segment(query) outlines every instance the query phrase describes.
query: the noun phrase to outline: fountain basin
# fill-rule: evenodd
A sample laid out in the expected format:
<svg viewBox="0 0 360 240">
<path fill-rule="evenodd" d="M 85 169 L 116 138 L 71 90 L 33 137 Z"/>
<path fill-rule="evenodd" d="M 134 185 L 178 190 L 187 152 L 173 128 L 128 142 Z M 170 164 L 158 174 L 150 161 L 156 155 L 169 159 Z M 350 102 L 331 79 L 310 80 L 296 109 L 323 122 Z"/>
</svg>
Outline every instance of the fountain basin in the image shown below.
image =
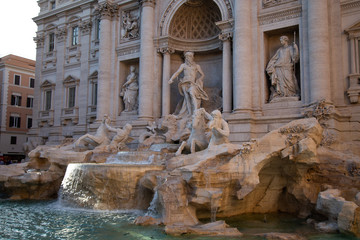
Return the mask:
<svg viewBox="0 0 360 240">
<path fill-rule="evenodd" d="M 66 171 L 65 176 L 61 184 L 60 197 L 62 204 L 69 206 L 103 210 L 126 209 L 131 209 L 144 210 L 148 208 L 153 197 L 154 193 L 150 190 L 143 187 L 139 183 L 140 179 L 148 172 L 162 171 L 165 167 L 160 165 L 132 164 L 102 164 L 86 163 L 84 164 L 69 164 Z"/>
</svg>

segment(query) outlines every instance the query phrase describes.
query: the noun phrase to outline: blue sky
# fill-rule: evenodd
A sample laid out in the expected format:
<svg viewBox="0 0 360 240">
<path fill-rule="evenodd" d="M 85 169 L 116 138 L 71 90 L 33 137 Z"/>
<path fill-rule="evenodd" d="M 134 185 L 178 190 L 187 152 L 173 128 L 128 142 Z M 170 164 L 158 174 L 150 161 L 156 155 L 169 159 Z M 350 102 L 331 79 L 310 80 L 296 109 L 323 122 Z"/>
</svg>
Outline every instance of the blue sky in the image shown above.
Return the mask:
<svg viewBox="0 0 360 240">
<path fill-rule="evenodd" d="M 34 60 L 35 60 L 36 56 L 36 45 L 32 38 L 36 36 L 37 27 L 36 25 L 31 19 L 39 14 L 39 8 L 37 4 L 37 0 L 0 0 L 0 30 L 1 34 L 0 41 L 0 57 L 10 54 L 16 55 Z"/>
</svg>

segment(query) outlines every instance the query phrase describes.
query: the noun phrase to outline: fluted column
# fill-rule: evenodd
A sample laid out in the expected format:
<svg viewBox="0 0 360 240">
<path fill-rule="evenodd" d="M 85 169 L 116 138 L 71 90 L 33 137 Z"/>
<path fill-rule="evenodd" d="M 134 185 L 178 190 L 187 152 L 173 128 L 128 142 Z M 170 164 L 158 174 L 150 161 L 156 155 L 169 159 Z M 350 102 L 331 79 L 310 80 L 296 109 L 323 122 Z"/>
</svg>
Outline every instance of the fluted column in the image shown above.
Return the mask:
<svg viewBox="0 0 360 240">
<path fill-rule="evenodd" d="M 308 42 L 309 50 L 309 64 L 310 90 L 311 102 L 320 101 L 318 100 L 324 99 L 327 101 L 331 101 L 330 76 L 330 65 L 329 32 L 328 9 L 328 0 L 317 0 L 315 1 L 307 1 L 308 5 L 308 29 L 309 33 L 308 37 L 309 43 Z"/>
<path fill-rule="evenodd" d="M 154 12 L 155 0 L 139 0 L 142 5 L 141 24 L 141 28 L 140 35 L 141 33 L 140 48 L 140 59 L 139 82 L 139 119 L 147 120 L 151 120 L 153 117 L 153 95 L 154 73 L 154 66 L 155 50 L 153 41 L 154 31 Z"/>
<path fill-rule="evenodd" d="M 241 113 L 250 111 L 252 106 L 252 59 L 253 55 L 252 51 L 251 24 L 251 10 L 252 0 L 242 0 L 240 1 L 234 1 L 235 7 L 234 13 L 236 11 L 234 22 L 234 26 L 233 47 L 234 51 L 233 58 L 233 69 L 234 73 L 233 80 L 234 108 L 234 112 L 238 112 Z"/>
<path fill-rule="evenodd" d="M 100 29 L 99 55 L 98 87 L 97 116 L 97 120 L 101 120 L 105 114 L 109 115 L 110 111 L 109 96 L 110 91 L 111 93 L 111 58 L 112 42 L 111 37 L 112 33 L 111 28 L 111 20 L 114 15 L 117 14 L 118 6 L 106 2 L 99 5 L 97 9 L 98 13 L 101 14 Z"/>
<path fill-rule="evenodd" d="M 232 110 L 232 71 L 231 58 L 232 60 L 231 51 L 231 39 L 233 35 L 230 31 L 229 33 L 222 33 L 219 37 L 221 41 L 222 39 L 223 45 L 222 66 L 222 86 L 223 108 L 223 113 L 230 113 Z"/>
<path fill-rule="evenodd" d="M 162 116 L 166 116 L 166 115 L 170 114 L 170 85 L 168 82 L 171 76 L 171 55 L 175 52 L 173 49 L 169 48 L 162 48 L 158 50 L 163 54 L 163 59 L 162 80 Z"/>
</svg>

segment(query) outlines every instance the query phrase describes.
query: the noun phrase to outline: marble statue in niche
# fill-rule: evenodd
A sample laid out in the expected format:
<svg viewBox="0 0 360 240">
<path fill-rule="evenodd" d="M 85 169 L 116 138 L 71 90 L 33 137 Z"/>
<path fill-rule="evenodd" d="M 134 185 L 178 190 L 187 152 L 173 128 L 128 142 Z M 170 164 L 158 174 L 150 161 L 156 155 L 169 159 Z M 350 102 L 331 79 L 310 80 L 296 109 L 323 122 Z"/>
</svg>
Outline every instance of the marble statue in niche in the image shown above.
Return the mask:
<svg viewBox="0 0 360 240">
<path fill-rule="evenodd" d="M 285 97 L 295 97 L 299 98 L 299 88 L 294 69 L 294 65 L 298 62 L 299 58 L 299 52 L 298 47 L 295 42 L 291 45 L 289 45 L 289 38 L 286 36 L 281 36 L 280 40 L 282 47 L 279 48 L 275 54 L 270 60 L 267 66 L 266 71 L 270 77 L 271 83 L 270 91 L 271 90 L 269 102 L 273 102 L 280 98 Z"/>
<path fill-rule="evenodd" d="M 131 12 L 124 12 L 123 17 L 122 24 L 121 35 L 122 39 L 133 39 L 139 37 L 139 27 L 138 18 L 137 16 L 133 17 L 131 16 Z"/>
<path fill-rule="evenodd" d="M 170 85 L 183 71 L 183 78 L 180 79 L 178 86 L 180 94 L 184 97 L 180 110 L 176 111 L 176 115 L 180 118 L 186 116 L 192 116 L 195 111 L 200 108 L 201 102 L 203 100 L 209 100 L 207 93 L 203 90 L 203 80 L 205 76 L 200 66 L 194 62 L 194 52 L 184 52 L 185 61 L 179 68 L 172 76 L 168 82 Z"/>
<path fill-rule="evenodd" d="M 123 85 L 121 90 L 120 95 L 123 99 L 123 100 L 125 107 L 124 111 L 128 112 L 133 111 L 137 109 L 138 95 L 139 86 L 138 85 L 138 77 L 135 71 L 136 69 L 134 65 L 130 66 L 130 73 L 127 77 L 126 81 Z"/>
</svg>

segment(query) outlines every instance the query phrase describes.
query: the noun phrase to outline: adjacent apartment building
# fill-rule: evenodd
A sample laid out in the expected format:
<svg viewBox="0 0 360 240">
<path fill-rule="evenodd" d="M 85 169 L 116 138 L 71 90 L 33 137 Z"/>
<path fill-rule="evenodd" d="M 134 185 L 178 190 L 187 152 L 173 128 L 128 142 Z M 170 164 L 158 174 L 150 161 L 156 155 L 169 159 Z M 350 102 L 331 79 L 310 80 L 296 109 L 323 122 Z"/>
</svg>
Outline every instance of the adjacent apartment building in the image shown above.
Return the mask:
<svg viewBox="0 0 360 240">
<path fill-rule="evenodd" d="M 32 112 L 34 95 L 35 79 L 35 61 L 17 56 L 13 55 L 8 55 L 0 58 L 0 93 L 1 91 L 0 103 L 0 158 L 8 162 L 17 162 L 24 158 L 23 145 L 27 140 L 27 132 L 32 126 Z"/>
</svg>

